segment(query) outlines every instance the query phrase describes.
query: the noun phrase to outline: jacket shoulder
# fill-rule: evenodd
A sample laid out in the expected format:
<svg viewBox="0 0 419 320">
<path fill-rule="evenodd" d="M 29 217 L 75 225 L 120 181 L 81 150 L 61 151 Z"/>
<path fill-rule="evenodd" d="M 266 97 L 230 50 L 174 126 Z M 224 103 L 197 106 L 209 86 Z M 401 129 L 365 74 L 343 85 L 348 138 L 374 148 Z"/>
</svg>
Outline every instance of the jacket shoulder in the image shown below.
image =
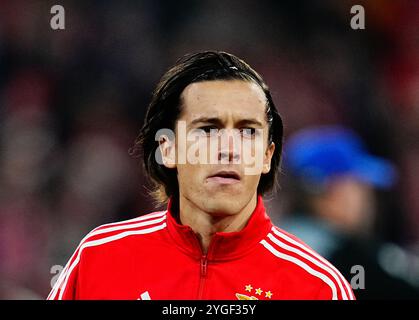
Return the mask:
<svg viewBox="0 0 419 320">
<path fill-rule="evenodd" d="M 277 262 L 278 270 L 279 268 L 278 276 L 287 277 L 287 281 L 294 284 L 299 292 L 306 290 L 310 299 L 320 298 L 322 299 L 328 294 L 330 299 L 355 299 L 350 285 L 338 270 L 328 261 L 300 239 L 294 235 L 274 225 L 268 235 L 260 242 L 267 251 L 266 253 Z"/>
<path fill-rule="evenodd" d="M 138 239 L 144 239 L 143 235 L 147 235 L 155 233 L 165 228 L 166 224 L 166 211 L 161 211 L 148 214 L 132 219 L 101 225 L 89 232 L 80 242 L 74 253 L 70 258 L 62 272 L 48 298 L 49 299 L 76 299 L 83 296 L 85 288 L 84 284 L 93 281 L 102 282 L 103 274 L 106 274 L 108 267 L 122 261 L 138 250 L 132 250 Z M 135 242 L 123 241 L 131 239 L 135 236 Z M 147 246 L 136 246 L 136 248 L 141 247 L 147 248 Z"/>
<path fill-rule="evenodd" d="M 79 246 L 84 248 L 104 245 L 104 244 L 116 242 L 131 236 L 151 234 L 152 233 L 164 229 L 166 226 L 166 215 L 167 211 L 157 211 L 137 217 L 132 219 L 100 225 L 89 232 L 80 242 Z"/>
</svg>

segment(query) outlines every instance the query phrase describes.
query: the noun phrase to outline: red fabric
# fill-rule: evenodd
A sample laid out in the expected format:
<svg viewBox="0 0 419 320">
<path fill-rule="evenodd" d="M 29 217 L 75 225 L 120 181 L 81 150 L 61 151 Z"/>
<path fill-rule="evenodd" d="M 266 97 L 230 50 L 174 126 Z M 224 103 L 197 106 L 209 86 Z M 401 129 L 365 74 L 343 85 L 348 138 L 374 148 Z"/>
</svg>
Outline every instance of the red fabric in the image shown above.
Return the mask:
<svg viewBox="0 0 419 320">
<path fill-rule="evenodd" d="M 265 210 L 262 198 L 259 195 L 257 205 L 245 228 L 238 232 L 215 234 L 210 244 L 207 255 L 203 254 L 197 237 L 190 227 L 178 224 L 172 214 L 170 200 L 167 212 L 158 212 L 128 221 L 106 225 L 96 228 L 83 239 L 47 299 L 149 299 L 167 300 L 194 299 L 216 300 L 257 299 L 261 300 L 278 299 L 333 299 L 352 298 L 353 294 L 348 283 L 343 278 L 341 274 L 295 237 L 273 226 Z"/>
</svg>

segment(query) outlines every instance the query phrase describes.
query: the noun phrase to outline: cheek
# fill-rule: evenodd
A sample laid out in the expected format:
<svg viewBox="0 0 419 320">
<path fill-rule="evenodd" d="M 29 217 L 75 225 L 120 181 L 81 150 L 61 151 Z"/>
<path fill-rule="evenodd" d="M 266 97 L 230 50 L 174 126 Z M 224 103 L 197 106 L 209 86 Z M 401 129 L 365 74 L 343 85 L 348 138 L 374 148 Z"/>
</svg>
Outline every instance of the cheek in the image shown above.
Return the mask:
<svg viewBox="0 0 419 320">
<path fill-rule="evenodd" d="M 257 188 L 257 186 L 259 183 L 260 179 L 260 175 L 245 175 L 243 181 L 245 190 L 254 192 L 253 191 Z"/>
<path fill-rule="evenodd" d="M 186 164 L 182 164 L 177 166 L 178 177 L 179 183 L 186 184 L 192 182 L 194 178 L 194 174 L 190 174 L 193 173 L 194 169 L 194 166 Z"/>
<path fill-rule="evenodd" d="M 242 152 L 242 158 L 245 169 L 245 173 L 248 175 L 260 175 L 263 169 L 263 165 L 265 161 L 265 156 L 266 144 L 262 138 L 256 138 L 257 139 L 251 140 L 244 140 Z"/>
<path fill-rule="evenodd" d="M 179 185 L 182 190 L 189 190 L 193 191 L 198 189 L 202 187 L 203 182 L 202 181 L 203 174 L 201 166 L 197 165 L 187 164 L 177 165 L 178 177 Z"/>
</svg>

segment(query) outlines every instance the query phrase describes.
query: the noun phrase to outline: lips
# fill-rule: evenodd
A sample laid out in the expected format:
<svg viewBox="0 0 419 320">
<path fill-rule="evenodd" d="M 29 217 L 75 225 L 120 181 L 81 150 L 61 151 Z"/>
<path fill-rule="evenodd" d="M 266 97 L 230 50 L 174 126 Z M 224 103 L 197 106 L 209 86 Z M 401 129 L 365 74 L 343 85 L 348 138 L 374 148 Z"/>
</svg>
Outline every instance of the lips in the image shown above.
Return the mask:
<svg viewBox="0 0 419 320">
<path fill-rule="evenodd" d="M 223 171 L 219 171 L 214 174 L 211 175 L 206 179 L 210 182 L 212 182 L 220 184 L 232 184 L 240 182 L 241 179 L 239 174 L 238 173 L 234 171 L 230 171 L 222 170 Z"/>
</svg>

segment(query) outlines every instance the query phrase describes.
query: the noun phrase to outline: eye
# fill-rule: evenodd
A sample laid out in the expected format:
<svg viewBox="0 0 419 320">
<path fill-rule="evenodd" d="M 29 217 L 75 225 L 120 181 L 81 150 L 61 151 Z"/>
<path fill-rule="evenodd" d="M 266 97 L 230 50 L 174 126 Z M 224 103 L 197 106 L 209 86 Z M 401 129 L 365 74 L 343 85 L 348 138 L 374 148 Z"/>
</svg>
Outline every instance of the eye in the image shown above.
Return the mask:
<svg viewBox="0 0 419 320">
<path fill-rule="evenodd" d="M 255 136 L 256 132 L 256 129 L 254 128 L 249 127 L 245 128 L 241 128 L 240 130 L 241 134 L 245 137 L 251 137 Z"/>
<path fill-rule="evenodd" d="M 215 126 L 202 126 L 204 127 L 200 127 L 199 129 L 204 130 L 206 133 L 210 133 L 212 129 L 213 130 L 217 130 L 219 129 Z"/>
<path fill-rule="evenodd" d="M 213 130 L 217 130 L 218 132 L 218 128 L 216 126 L 212 125 L 207 125 L 209 126 L 204 126 L 197 128 L 203 130 L 204 132 L 208 134 L 212 133 L 211 131 L 212 129 L 214 133 L 215 131 Z"/>
</svg>

